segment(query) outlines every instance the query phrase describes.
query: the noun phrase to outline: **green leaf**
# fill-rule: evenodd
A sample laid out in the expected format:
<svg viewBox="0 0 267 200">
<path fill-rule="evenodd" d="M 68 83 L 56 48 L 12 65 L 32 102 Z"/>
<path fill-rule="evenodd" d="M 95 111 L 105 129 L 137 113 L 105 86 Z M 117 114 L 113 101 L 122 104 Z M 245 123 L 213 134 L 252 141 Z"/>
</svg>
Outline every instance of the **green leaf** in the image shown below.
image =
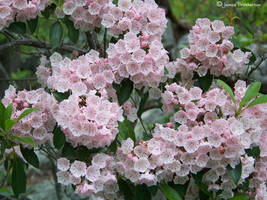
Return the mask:
<svg viewBox="0 0 267 200">
<path fill-rule="evenodd" d="M 230 200 L 249 200 L 249 196 L 246 194 L 236 194 L 235 196 L 229 199 Z"/>
<path fill-rule="evenodd" d="M 125 139 L 130 138 L 135 142 L 136 140 L 134 130 L 130 121 L 126 119 L 122 122 L 118 122 L 119 125 L 118 129 L 119 129 L 118 137 L 117 135 L 119 141 L 121 142 L 123 140 L 127 140 Z"/>
<path fill-rule="evenodd" d="M 151 199 L 151 195 L 150 191 L 149 191 L 147 186 L 144 184 L 140 185 L 136 185 L 135 187 L 135 191 L 134 200 L 144 200 Z"/>
<path fill-rule="evenodd" d="M 1 153 L 0 155 L 1 159 L 3 155 L 7 146 L 7 143 L 4 139 L 1 144 L 1 150 L 0 154 Z"/>
<path fill-rule="evenodd" d="M 141 116 L 144 110 L 145 105 L 149 97 L 149 93 L 147 91 L 143 96 L 140 102 L 139 107 L 137 114 L 138 117 L 142 117 Z"/>
<path fill-rule="evenodd" d="M 68 92 L 62 93 L 58 92 L 54 92 L 52 93 L 55 99 L 59 102 L 61 102 L 66 99 L 70 96 L 70 93 Z"/>
<path fill-rule="evenodd" d="M 57 6 L 53 3 L 47 7 L 46 8 L 45 10 L 41 12 L 43 16 L 47 19 L 51 16 L 49 15 L 52 15 L 54 12 Z"/>
<path fill-rule="evenodd" d="M 38 16 L 35 18 L 27 21 L 28 27 L 32 35 L 34 33 L 37 27 L 38 23 Z"/>
<path fill-rule="evenodd" d="M 13 105 L 11 104 L 9 104 L 7 108 L 5 110 L 4 115 L 4 119 L 5 121 L 9 119 L 11 119 L 12 114 L 13 110 Z"/>
<path fill-rule="evenodd" d="M 227 170 L 234 183 L 237 185 L 241 177 L 242 171 L 242 163 L 240 160 L 240 163 L 233 168 L 229 165 L 227 166 Z"/>
<path fill-rule="evenodd" d="M 18 157 L 16 157 L 13 164 L 12 177 L 12 188 L 15 195 L 17 197 L 22 193 L 26 192 L 26 175 L 24 169 L 24 162 Z"/>
<path fill-rule="evenodd" d="M 74 24 L 72 21 L 67 18 L 64 19 L 66 20 L 64 20 L 68 30 L 68 36 L 73 43 L 76 43 L 78 41 L 79 37 L 79 30 L 75 29 Z"/>
<path fill-rule="evenodd" d="M 30 164 L 36 168 L 39 168 L 39 160 L 36 154 L 35 153 L 33 147 L 32 149 L 24 148 L 22 147 L 24 146 L 20 146 L 20 149 L 23 156 L 26 161 Z"/>
<path fill-rule="evenodd" d="M 54 129 L 53 142 L 54 146 L 59 150 L 65 143 L 66 142 L 66 138 L 65 135 L 61 130 L 59 126 L 58 126 Z"/>
<path fill-rule="evenodd" d="M 179 193 L 174 190 L 173 188 L 166 184 L 162 184 L 161 183 L 160 188 L 163 193 L 168 199 L 169 200 L 182 200 L 182 198 L 179 194 Z"/>
<path fill-rule="evenodd" d="M 213 196 L 212 195 L 208 190 L 208 186 L 203 183 L 202 181 L 203 173 L 205 172 L 199 172 L 196 174 L 192 174 L 192 178 L 193 177 L 196 184 L 199 188 L 201 192 L 205 195 L 209 197 Z"/>
<path fill-rule="evenodd" d="M 217 80 L 217 84 L 218 82 L 222 88 L 229 94 L 233 102 L 236 104 L 236 102 L 233 91 L 232 90 L 225 82 L 221 80 Z"/>
<path fill-rule="evenodd" d="M 0 189 L 0 195 L 5 196 L 11 196 L 13 194 L 8 188 L 2 187 Z"/>
<path fill-rule="evenodd" d="M 120 192 L 121 190 L 124 195 L 125 200 L 133 200 L 133 197 L 134 195 L 131 189 L 130 184 L 129 184 L 125 181 L 121 179 L 118 179 L 118 185 L 120 190 Z"/>
<path fill-rule="evenodd" d="M 13 32 L 19 34 L 25 34 L 26 32 L 26 24 L 22 22 L 14 22 L 11 24 L 10 25 L 8 29 Z"/>
<path fill-rule="evenodd" d="M 245 95 L 242 99 L 239 105 L 242 108 L 244 106 L 257 95 L 258 95 L 261 85 L 261 82 L 253 82 L 255 83 L 251 83 L 248 87 L 246 91 Z"/>
<path fill-rule="evenodd" d="M 62 155 L 63 157 L 67 157 L 74 153 L 74 149 L 75 150 L 72 146 L 72 145 L 66 142 L 64 145 L 63 149 L 62 150 Z"/>
<path fill-rule="evenodd" d="M 260 150 L 259 146 L 254 146 L 254 147 L 247 149 L 245 149 L 245 153 L 246 152 L 248 156 L 253 156 L 251 157 L 258 158 L 260 155 Z"/>
<path fill-rule="evenodd" d="M 133 82 L 128 79 L 124 79 L 119 86 L 118 84 L 117 87 L 114 87 L 116 90 L 118 98 L 119 104 L 122 105 L 129 99 L 133 90 Z"/>
<path fill-rule="evenodd" d="M 8 131 L 17 123 L 17 120 L 11 120 L 9 119 L 5 121 L 5 130 Z"/>
<path fill-rule="evenodd" d="M 209 72 L 206 76 L 200 77 L 199 76 L 196 72 L 194 80 L 195 79 L 197 79 L 196 84 L 196 86 L 199 86 L 203 91 L 203 93 L 207 91 L 209 90 L 207 89 L 209 89 L 211 85 L 213 80 L 213 77 Z"/>
<path fill-rule="evenodd" d="M 24 110 L 18 118 L 17 121 L 18 121 L 25 117 L 31 113 L 40 109 L 36 108 L 29 108 L 25 110 Z"/>
<path fill-rule="evenodd" d="M 258 97 L 249 104 L 248 107 L 250 107 L 260 104 L 267 103 L 267 95 L 262 95 Z"/>
<path fill-rule="evenodd" d="M 52 25 L 52 26 L 50 30 L 49 39 L 50 37 L 50 42 L 54 48 L 59 47 L 62 41 L 63 37 L 63 28 L 60 22 L 58 21 L 56 22 Z"/>
<path fill-rule="evenodd" d="M 254 32 L 251 26 L 247 20 L 247 19 L 241 17 L 239 18 L 242 23 L 250 34 L 253 36 L 254 36 Z"/>
<path fill-rule="evenodd" d="M 6 109 L 4 105 L 3 105 L 1 101 L 0 102 L 0 128 L 4 129 L 4 125 L 5 119 L 4 114 Z"/>
<path fill-rule="evenodd" d="M 21 137 L 13 135 L 11 137 L 14 139 L 16 139 L 24 143 L 28 144 L 33 147 L 35 146 L 33 139 L 29 137 Z"/>
</svg>

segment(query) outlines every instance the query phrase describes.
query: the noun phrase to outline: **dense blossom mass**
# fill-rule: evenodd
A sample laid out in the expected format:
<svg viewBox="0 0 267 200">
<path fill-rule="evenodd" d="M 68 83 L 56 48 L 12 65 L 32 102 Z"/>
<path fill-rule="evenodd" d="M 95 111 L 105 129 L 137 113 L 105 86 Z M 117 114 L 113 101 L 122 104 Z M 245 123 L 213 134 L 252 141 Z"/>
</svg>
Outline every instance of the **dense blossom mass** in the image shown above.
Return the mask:
<svg viewBox="0 0 267 200">
<path fill-rule="evenodd" d="M 88 147 L 88 148 L 108 146 L 115 138 L 118 132 L 117 125 L 118 127 L 118 122 L 123 120 L 122 114 L 122 110 L 117 103 L 113 103 L 102 97 L 97 96 L 95 91 L 91 90 L 89 93 L 78 96 L 74 94 L 67 99 L 63 101 L 59 104 L 59 110 L 54 114 L 58 124 L 60 125 L 67 137 L 67 140 L 73 144 L 73 146 L 82 145 Z"/>
<path fill-rule="evenodd" d="M 250 56 L 250 52 L 243 52 L 242 50 L 238 49 L 233 50 L 235 45 L 230 41 L 231 37 L 234 33 L 234 27 L 230 26 L 225 26 L 223 21 L 217 20 L 211 21 L 206 18 L 199 18 L 196 22 L 189 34 L 189 48 L 185 48 L 180 51 L 181 57 L 174 62 L 169 63 L 167 69 L 169 73 L 168 77 L 173 78 L 176 73 L 180 73 L 183 81 L 187 81 L 192 79 L 194 75 L 193 72 L 197 72 L 200 77 L 205 76 L 209 72 L 213 75 L 217 77 L 221 75 L 228 77 L 235 74 L 239 74 L 243 72 L 248 61 L 248 57 Z"/>
<path fill-rule="evenodd" d="M 12 119 L 17 119 L 23 111 L 24 111 L 28 108 L 37 108 L 38 110 L 25 117 L 18 122 L 13 128 L 13 134 L 19 136 L 26 137 L 24 136 L 30 137 L 34 140 L 36 144 L 43 144 L 52 138 L 52 132 L 56 124 L 56 122 L 53 115 L 57 109 L 58 105 L 54 97 L 46 92 L 42 88 L 37 90 L 27 91 L 25 90 L 17 92 L 13 86 L 10 86 L 8 90 L 5 91 L 5 95 L 2 100 L 3 104 L 7 106 L 12 103 L 13 105 L 13 110 Z"/>
<path fill-rule="evenodd" d="M 46 7 L 50 2 L 50 0 L 0 0 L 0 30 L 7 26 L 11 23 L 15 21 L 24 21 L 32 19 L 36 17 L 40 12 L 46 8 Z"/>
</svg>

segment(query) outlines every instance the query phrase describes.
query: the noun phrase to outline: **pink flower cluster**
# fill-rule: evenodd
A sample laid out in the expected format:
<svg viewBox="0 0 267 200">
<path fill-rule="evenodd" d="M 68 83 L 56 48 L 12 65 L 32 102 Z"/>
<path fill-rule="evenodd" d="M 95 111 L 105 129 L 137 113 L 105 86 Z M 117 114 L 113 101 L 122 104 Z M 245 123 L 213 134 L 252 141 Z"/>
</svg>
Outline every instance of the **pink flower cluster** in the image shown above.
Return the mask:
<svg viewBox="0 0 267 200">
<path fill-rule="evenodd" d="M 189 174 L 205 170 L 206 172 L 203 177 L 203 182 L 208 185 L 210 191 L 215 191 L 222 190 L 221 198 L 227 199 L 233 196 L 233 190 L 237 187 L 229 175 L 226 169 L 228 164 L 233 168 L 242 161 L 242 173 L 241 178 L 238 184 L 242 184 L 246 178 L 250 177 L 250 183 L 251 189 L 257 188 L 267 180 L 265 151 L 262 143 L 266 137 L 266 125 L 261 122 L 267 120 L 263 115 L 264 112 L 266 116 L 266 104 L 250 108 L 239 116 L 235 118 L 234 105 L 226 92 L 218 88 L 212 89 L 203 95 L 201 89 L 197 88 L 186 89 L 174 83 L 166 86 L 166 91 L 162 94 L 163 104 L 166 111 L 176 110 L 174 114 L 167 126 L 156 124 L 152 139 L 148 141 L 141 141 L 135 147 L 132 139 L 128 139 L 122 142 L 116 153 L 116 170 L 132 182 L 136 184 L 140 184 L 144 183 L 150 186 L 163 181 L 167 182 L 172 181 L 177 184 L 183 184 L 189 180 Z M 245 82 L 239 80 L 235 86 L 236 90 L 235 94 L 238 102 L 242 99 L 246 90 Z M 255 146 L 260 146 L 262 158 L 256 160 L 246 154 L 245 150 Z M 262 113 L 259 118 L 252 118 L 259 109 Z M 246 112 L 253 113 L 251 116 Z"/>
<path fill-rule="evenodd" d="M 159 83 L 164 75 L 164 67 L 168 62 L 169 58 L 168 57 L 167 52 L 164 48 L 162 43 L 158 40 L 152 40 L 151 36 L 144 35 L 136 36 L 136 34 L 132 32 L 128 32 L 128 33 L 124 35 L 124 39 L 120 39 L 116 44 L 110 44 L 107 50 L 109 62 L 115 68 L 116 72 L 115 76 L 118 82 L 125 78 L 130 78 L 134 83 L 136 87 L 145 85 L 152 87 L 157 87 Z"/>
<path fill-rule="evenodd" d="M 197 72 L 200 77 L 206 75 L 209 70 L 212 75 L 218 76 L 223 75 L 228 77 L 234 74 L 242 73 L 244 69 L 245 64 L 248 63 L 248 57 L 250 56 L 250 52 L 244 52 L 239 49 L 233 50 L 234 46 L 232 42 L 228 39 L 234 34 L 234 27 L 230 26 L 225 26 L 223 22 L 219 20 L 215 20 L 212 22 L 206 18 L 199 18 L 196 22 L 189 34 L 189 48 L 185 48 L 180 51 L 181 59 L 177 59 L 177 61 L 169 63 L 169 65 L 167 65 L 167 69 L 171 78 L 173 78 L 177 72 L 182 74 L 181 75 L 182 80 L 189 80 L 193 78 L 193 72 Z"/>
<path fill-rule="evenodd" d="M 99 52 L 92 50 L 85 55 L 81 56 L 76 59 L 72 60 L 67 57 L 63 59 L 59 53 L 55 53 L 50 57 L 50 61 L 52 68 L 52 73 L 50 76 L 50 69 L 46 67 L 47 61 L 43 58 L 40 65 L 37 70 L 37 76 L 39 80 L 43 85 L 47 84 L 49 88 L 54 89 L 62 93 L 66 92 L 70 90 L 74 94 L 79 96 L 86 93 L 90 90 L 100 90 L 112 85 L 111 84 L 115 81 L 115 76 L 113 71 L 115 66 L 110 64 L 107 59 L 99 58 Z"/>
<path fill-rule="evenodd" d="M 164 9 L 158 7 L 154 0 L 133 0 L 135 1 L 127 0 L 118 0 L 118 6 L 111 4 L 108 10 L 108 12 L 103 15 L 102 25 L 106 27 L 106 28 L 110 28 L 110 34 L 114 36 L 118 36 L 121 34 L 129 31 L 135 33 L 136 35 L 140 33 L 147 35 L 149 35 L 153 37 L 160 38 L 163 33 L 166 26 L 167 22 Z"/>
<path fill-rule="evenodd" d="M 100 0 L 96 1 L 92 0 L 65 0 L 64 4 L 63 5 L 63 13 L 66 15 L 70 15 L 73 21 L 76 28 L 78 29 L 82 29 L 86 31 L 87 31 L 94 27 L 99 27 L 101 26 L 101 22 L 104 14 L 108 12 L 109 8 L 112 3 L 112 0 Z"/>
<path fill-rule="evenodd" d="M 94 155 L 89 166 L 84 162 L 76 160 L 71 163 L 67 158 L 61 158 L 57 160 L 57 165 L 59 172 L 57 172 L 58 182 L 64 185 L 74 184 L 75 188 L 75 193 L 82 195 L 93 195 L 97 197 L 100 197 L 104 199 L 118 199 L 119 195 L 118 194 L 119 188 L 117 182 L 116 174 L 114 170 L 114 159 L 110 156 L 106 154 L 102 153 L 97 153 L 99 154 Z"/>
<path fill-rule="evenodd" d="M 96 91 L 92 90 L 85 94 L 78 96 L 74 94 L 67 99 L 63 101 L 59 104 L 59 108 L 55 116 L 57 122 L 61 127 L 66 135 L 67 140 L 72 143 L 73 146 L 82 145 L 88 148 L 101 147 L 108 146 L 115 138 L 118 132 L 117 125 L 118 127 L 118 122 L 123 120 L 122 114 L 122 110 L 117 103 L 112 103 L 106 99 L 103 98 L 96 95 Z"/>
<path fill-rule="evenodd" d="M 42 144 L 51 139 L 53 135 L 52 132 L 56 124 L 56 122 L 53 116 L 58 107 L 57 103 L 53 96 L 45 92 L 44 89 L 41 89 L 29 91 L 24 90 L 22 91 L 16 92 L 16 90 L 12 85 L 5 91 L 5 95 L 1 102 L 6 106 L 12 103 L 13 105 L 13 110 L 12 119 L 17 119 L 20 115 L 25 109 L 34 107 L 39 109 L 33 112 L 27 116 L 21 119 L 12 129 L 12 133 L 17 136 L 26 137 L 24 136 L 30 137 L 34 140 L 36 145 Z"/>
<path fill-rule="evenodd" d="M 0 0 L 0 30 L 7 26 L 14 21 L 24 21 L 26 20 L 35 18 L 41 11 L 45 9 L 45 8 L 50 2 L 50 0 Z"/>
</svg>

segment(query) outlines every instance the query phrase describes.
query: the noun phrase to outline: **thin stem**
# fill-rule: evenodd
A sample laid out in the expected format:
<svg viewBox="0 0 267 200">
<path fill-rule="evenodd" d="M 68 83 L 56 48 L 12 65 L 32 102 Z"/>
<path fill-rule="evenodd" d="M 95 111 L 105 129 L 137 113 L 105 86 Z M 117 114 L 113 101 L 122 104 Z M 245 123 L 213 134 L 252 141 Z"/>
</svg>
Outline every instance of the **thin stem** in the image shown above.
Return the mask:
<svg viewBox="0 0 267 200">
<path fill-rule="evenodd" d="M 138 119 L 139 119 L 142 126 L 146 134 L 148 134 L 147 130 L 146 130 L 145 126 L 141 117 L 138 117 Z"/>
<path fill-rule="evenodd" d="M 107 56 L 106 52 L 107 46 L 107 28 L 105 28 L 104 35 L 103 43 L 104 43 L 103 55 L 105 59 Z"/>
</svg>

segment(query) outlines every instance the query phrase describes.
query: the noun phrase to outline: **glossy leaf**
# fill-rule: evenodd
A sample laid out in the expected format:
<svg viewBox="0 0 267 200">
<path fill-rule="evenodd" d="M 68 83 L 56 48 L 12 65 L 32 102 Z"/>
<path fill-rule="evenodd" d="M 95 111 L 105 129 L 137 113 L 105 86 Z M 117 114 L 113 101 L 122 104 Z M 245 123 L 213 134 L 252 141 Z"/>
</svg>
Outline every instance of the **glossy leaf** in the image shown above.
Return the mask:
<svg viewBox="0 0 267 200">
<path fill-rule="evenodd" d="M 12 177 L 12 189 L 16 197 L 17 197 L 22 193 L 26 192 L 26 175 L 24 169 L 24 162 L 18 157 L 16 157 L 13 164 Z"/>
<path fill-rule="evenodd" d="M 78 41 L 79 37 L 79 30 L 78 30 L 74 27 L 74 23 L 67 18 L 64 19 L 66 20 L 64 20 L 68 30 L 68 36 L 73 43 L 76 43 Z"/>
<path fill-rule="evenodd" d="M 63 157 L 67 157 L 74 153 L 74 149 L 71 144 L 67 143 L 65 143 L 63 148 L 62 151 L 62 155 Z"/>
<path fill-rule="evenodd" d="M 0 151 L 1 149 L 0 153 L 1 153 L 0 155 L 1 159 L 5 151 L 7 146 L 7 143 L 4 139 L 1 144 L 1 148 Z"/>
<path fill-rule="evenodd" d="M 6 109 L 4 105 L 3 105 L 1 101 L 0 102 L 0 128 L 4 129 L 4 121 L 5 123 L 4 117 L 5 109 Z"/>
<path fill-rule="evenodd" d="M 36 108 L 29 108 L 25 110 L 24 110 L 18 118 L 17 121 L 18 121 L 25 117 L 31 113 L 40 109 Z"/>
<path fill-rule="evenodd" d="M 235 196 L 229 199 L 230 200 L 249 200 L 249 196 L 246 194 L 236 194 Z"/>
<path fill-rule="evenodd" d="M 38 23 L 38 16 L 35 18 L 27 21 L 28 27 L 30 31 L 30 32 L 32 35 L 35 31 L 37 27 Z"/>
<path fill-rule="evenodd" d="M 192 178 L 193 177 L 196 184 L 199 188 L 201 192 L 207 196 L 211 197 L 212 195 L 208 190 L 208 186 L 206 185 L 202 182 L 203 172 L 199 172 L 196 174 L 192 174 Z"/>
<path fill-rule="evenodd" d="M 11 120 L 9 119 L 5 121 L 5 130 L 8 131 L 18 122 L 15 120 Z"/>
<path fill-rule="evenodd" d="M 199 86 L 203 91 L 204 92 L 208 91 L 208 89 L 209 89 L 211 85 L 213 80 L 213 76 L 208 73 L 206 76 L 200 77 L 197 75 L 196 74 L 197 78 L 196 77 L 197 81 L 196 83 L 198 87 Z"/>
<path fill-rule="evenodd" d="M 163 193 L 168 199 L 169 200 L 182 200 L 182 198 L 177 191 L 176 192 L 173 188 L 166 184 L 162 184 L 161 183 L 160 188 Z"/>
<path fill-rule="evenodd" d="M 13 32 L 19 34 L 25 34 L 26 32 L 26 24 L 22 22 L 14 22 L 11 24 L 10 25 L 8 29 Z"/>
<path fill-rule="evenodd" d="M 258 97 L 249 104 L 248 107 L 250 107 L 260 104 L 267 103 L 267 95 L 262 95 Z"/>
<path fill-rule="evenodd" d="M 24 148 L 21 146 L 20 145 L 20 149 L 23 156 L 26 161 L 30 164 L 36 168 L 39 168 L 39 160 L 36 154 L 35 153 L 33 147 L 32 149 Z"/>
<path fill-rule="evenodd" d="M 135 191 L 134 200 L 144 200 L 151 199 L 151 195 L 150 191 L 149 191 L 147 186 L 144 184 L 140 185 L 142 184 L 138 185 L 135 186 Z"/>
<path fill-rule="evenodd" d="M 258 95 L 261 85 L 261 83 L 259 82 L 253 82 L 255 83 L 251 83 L 248 87 L 246 91 L 245 95 L 242 99 L 239 105 L 241 106 L 239 107 L 242 107 L 246 105 L 251 100 L 256 96 Z"/>
<path fill-rule="evenodd" d="M 227 170 L 234 183 L 237 185 L 241 177 L 242 171 L 242 163 L 240 160 L 240 163 L 233 168 L 229 165 L 227 166 Z"/>
<path fill-rule="evenodd" d="M 118 84 L 117 87 L 115 87 L 117 93 L 119 104 L 122 105 L 129 99 L 133 90 L 133 82 L 128 79 L 124 79 L 119 86 Z"/>
<path fill-rule="evenodd" d="M 50 37 L 50 42 L 54 48 L 59 47 L 61 43 L 63 38 L 63 28 L 60 22 L 56 21 L 58 22 L 55 22 L 52 26 L 50 30 L 49 39 Z"/>
<path fill-rule="evenodd" d="M 70 96 L 70 93 L 68 92 L 62 93 L 58 92 L 54 92 L 52 93 L 55 99 L 59 102 L 60 102 L 66 99 Z"/>
<path fill-rule="evenodd" d="M 59 126 L 58 126 L 54 129 L 53 136 L 53 143 L 56 148 L 59 149 L 65 144 L 66 140 L 65 134 L 62 132 Z"/>
<path fill-rule="evenodd" d="M 218 82 L 222 88 L 229 94 L 233 102 L 236 104 L 236 102 L 233 91 L 232 90 L 225 82 L 221 80 L 217 80 L 217 84 Z"/>
<path fill-rule="evenodd" d="M 9 119 L 11 119 L 12 114 L 13 110 L 13 105 L 11 104 L 9 104 L 5 110 L 4 115 L 4 119 L 5 121 Z"/>
<path fill-rule="evenodd" d="M 133 200 L 134 195 L 131 189 L 130 184 L 126 183 L 128 182 L 121 179 L 119 179 L 118 181 L 118 185 L 120 190 L 120 192 L 121 190 L 124 195 L 125 200 Z"/>
<path fill-rule="evenodd" d="M 118 136 L 117 136 L 119 141 L 126 140 L 127 138 L 131 138 L 135 143 L 136 140 L 134 130 L 130 121 L 126 119 L 122 122 L 118 122 L 119 126 L 118 128 L 119 130 Z"/>
<path fill-rule="evenodd" d="M 35 146 L 33 139 L 29 137 L 21 137 L 13 135 L 11 137 L 14 139 L 20 140 L 19 141 L 29 145 L 33 147 Z"/>
<path fill-rule="evenodd" d="M 47 7 L 46 8 L 45 10 L 41 12 L 44 17 L 48 19 L 50 16 L 51 15 L 53 14 L 57 6 L 53 3 Z"/>
<path fill-rule="evenodd" d="M 260 150 L 259 146 L 255 146 L 248 149 L 245 149 L 246 152 L 248 156 L 253 156 L 251 157 L 258 158 L 260 155 Z"/>
<path fill-rule="evenodd" d="M 147 91 L 143 96 L 140 102 L 139 107 L 137 114 L 138 117 L 142 117 L 141 116 L 144 111 L 144 108 L 147 101 L 149 97 L 149 93 Z"/>
</svg>

